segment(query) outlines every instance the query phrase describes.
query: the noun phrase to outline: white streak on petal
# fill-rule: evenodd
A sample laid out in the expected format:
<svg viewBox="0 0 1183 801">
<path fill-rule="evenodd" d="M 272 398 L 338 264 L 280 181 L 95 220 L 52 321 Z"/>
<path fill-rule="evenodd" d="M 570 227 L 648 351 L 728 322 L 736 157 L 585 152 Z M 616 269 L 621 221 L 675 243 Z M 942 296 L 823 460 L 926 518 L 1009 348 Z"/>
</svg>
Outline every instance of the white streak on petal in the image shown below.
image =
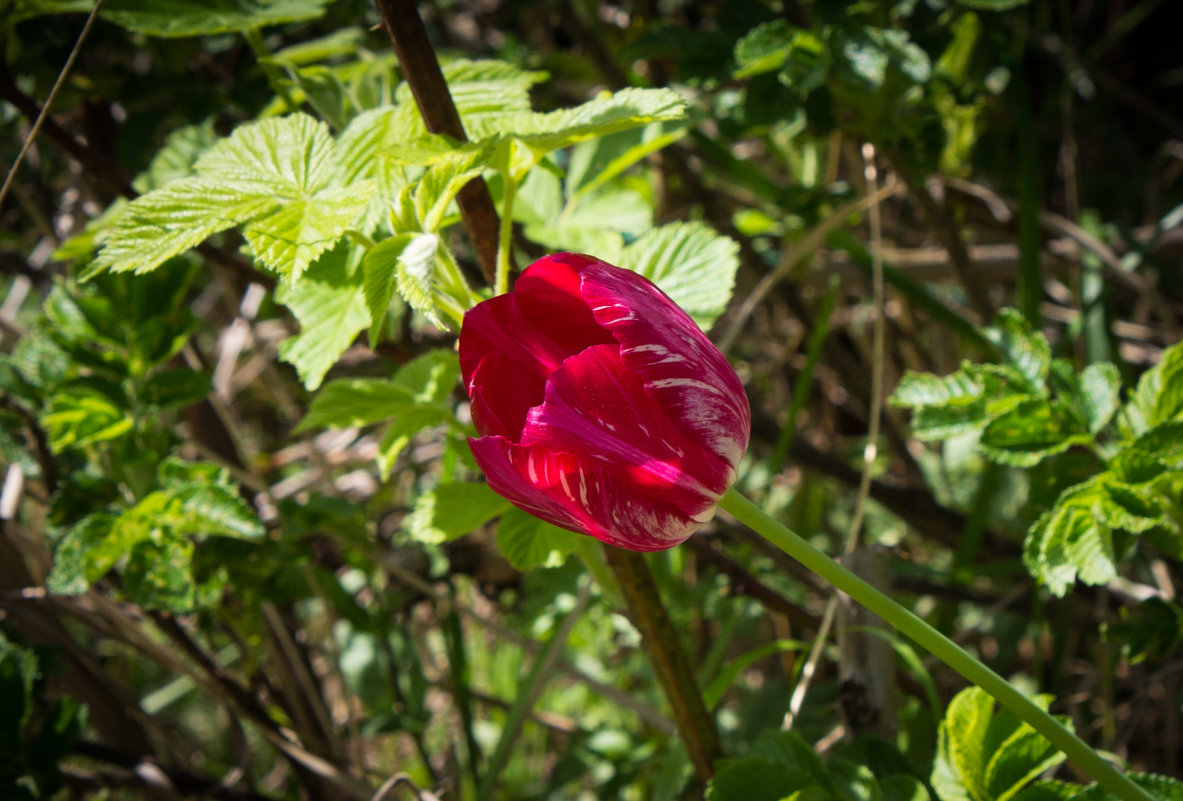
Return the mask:
<svg viewBox="0 0 1183 801">
<path fill-rule="evenodd" d="M 674 387 L 682 387 L 707 391 L 721 396 L 724 394 L 722 390 L 718 388 L 700 380 L 688 378 L 667 378 L 648 382 L 644 385 L 646 389 L 664 389 Z"/>
</svg>

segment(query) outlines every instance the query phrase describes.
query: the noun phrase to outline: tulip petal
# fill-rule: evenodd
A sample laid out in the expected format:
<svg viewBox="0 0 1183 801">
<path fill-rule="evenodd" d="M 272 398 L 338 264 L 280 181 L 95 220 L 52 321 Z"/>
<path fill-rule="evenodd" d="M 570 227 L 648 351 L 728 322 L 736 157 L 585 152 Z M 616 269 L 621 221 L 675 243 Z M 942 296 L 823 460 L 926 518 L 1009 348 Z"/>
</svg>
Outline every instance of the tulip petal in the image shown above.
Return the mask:
<svg viewBox="0 0 1183 801">
<path fill-rule="evenodd" d="M 518 445 L 498 435 L 468 440 L 474 456 L 492 488 L 519 508 L 561 527 L 589 535 L 614 546 L 640 551 L 652 551 L 670 548 L 688 538 L 702 524 L 664 503 L 638 500 L 631 485 L 614 477 L 612 472 L 565 453 L 550 451 L 545 444 Z"/>
<path fill-rule="evenodd" d="M 731 466 L 703 448 L 670 421 L 664 409 L 647 393 L 640 380 L 623 365 L 618 345 L 596 345 L 570 358 L 546 381 L 545 402 L 529 411 L 520 441 L 524 446 L 543 442 L 552 450 L 574 454 L 585 461 L 593 460 L 628 482 L 632 495 L 642 502 L 658 501 L 671 504 L 691 519 L 706 515 L 726 489 L 732 477 Z"/>
<path fill-rule="evenodd" d="M 466 386 L 470 385 L 477 367 L 488 354 L 497 353 L 544 378 L 561 364 L 569 354 L 543 332 L 537 330 L 523 314 L 514 293 L 508 293 L 477 304 L 465 314 L 461 330 L 459 348 L 462 375 Z"/>
<path fill-rule="evenodd" d="M 545 378 L 542 374 L 511 359 L 500 352 L 494 351 L 485 356 L 477 365 L 468 386 L 472 420 L 477 430 L 483 434 L 500 435 L 516 442 L 520 437 L 529 409 L 541 402 L 544 395 Z"/>
<path fill-rule="evenodd" d="M 590 346 L 598 344 L 616 344 L 611 334 L 597 323 L 591 310 L 581 294 L 581 282 L 577 267 L 589 259 L 571 254 L 558 254 L 540 259 L 528 267 L 515 282 L 513 293 L 523 314 L 538 331 L 542 332 L 567 355 L 575 355 Z"/>
<path fill-rule="evenodd" d="M 747 446 L 750 433 L 750 411 L 742 385 L 728 362 L 687 314 L 648 280 L 631 271 L 597 261 L 581 269 L 582 292 L 600 325 L 609 330 L 620 344 L 622 362 L 629 372 L 639 377 L 646 391 L 687 434 L 729 465 L 737 466 Z"/>
</svg>

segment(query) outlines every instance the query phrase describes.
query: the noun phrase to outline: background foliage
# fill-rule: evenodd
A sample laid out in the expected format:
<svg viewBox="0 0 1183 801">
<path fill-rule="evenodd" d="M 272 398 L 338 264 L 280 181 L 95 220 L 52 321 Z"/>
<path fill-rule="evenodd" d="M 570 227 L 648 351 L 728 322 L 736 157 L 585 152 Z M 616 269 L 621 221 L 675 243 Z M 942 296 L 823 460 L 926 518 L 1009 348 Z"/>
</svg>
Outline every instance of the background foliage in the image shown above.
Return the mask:
<svg viewBox="0 0 1183 801">
<path fill-rule="evenodd" d="M 817 637 L 830 592 L 723 515 L 682 548 L 645 557 L 698 683 L 721 740 L 709 787 L 696 775 L 600 546 L 514 510 L 485 486 L 467 449 L 470 426 L 452 346 L 462 312 L 492 291 L 453 201 L 470 179 L 483 176 L 502 219 L 499 278 L 555 248 L 588 252 L 650 276 L 720 342 L 747 385 L 756 429 L 740 478 L 742 491 L 834 554 L 864 510 L 857 489 L 868 443 L 876 446 L 859 548 L 894 595 L 1047 705 L 1091 744 L 1124 760 L 1156 798 L 1180 799 L 1183 510 L 1183 348 L 1180 336 L 1183 118 L 1170 2 L 1087 3 L 968 0 L 841 4 L 821 2 L 440 2 L 420 6 L 469 142 L 428 133 L 375 9 L 361 0 L 107 1 L 0 209 L 0 462 L 0 794 L 5 798 L 672 798 L 992 801 L 1105 798 L 1028 727 L 904 642 L 840 613 L 837 639 Z M 86 0 L 0 0 L 0 155 L 11 165 L 93 5 Z M 872 250 L 884 258 L 886 345 L 873 348 Z M 866 442 L 871 405 L 885 410 L 879 441 Z M 873 397 L 874 365 L 882 366 L 891 398 Z"/>
</svg>

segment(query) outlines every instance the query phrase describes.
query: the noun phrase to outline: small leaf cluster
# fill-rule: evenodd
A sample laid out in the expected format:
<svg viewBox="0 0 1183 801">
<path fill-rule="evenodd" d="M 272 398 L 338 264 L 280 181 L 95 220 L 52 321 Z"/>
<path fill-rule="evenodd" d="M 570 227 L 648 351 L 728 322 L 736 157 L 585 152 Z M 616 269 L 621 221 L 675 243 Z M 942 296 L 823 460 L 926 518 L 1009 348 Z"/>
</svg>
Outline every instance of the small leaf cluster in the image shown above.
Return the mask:
<svg viewBox="0 0 1183 801">
<path fill-rule="evenodd" d="M 5 700 L 0 706 L 0 795 L 11 801 L 29 801 L 53 797 L 64 785 L 59 761 L 70 753 L 72 746 L 86 726 L 86 708 L 70 696 L 60 696 L 41 706 L 50 667 L 35 650 L 9 639 L 0 631 L 0 696 Z"/>
<path fill-rule="evenodd" d="M 528 92 L 545 74 L 523 70 L 503 62 L 458 60 L 445 65 L 445 77 L 472 142 L 463 145 L 427 132 L 406 83 L 398 85 L 390 99 L 365 109 L 359 96 L 337 109 L 351 108 L 352 117 L 334 119 L 342 128 L 335 137 L 326 123 L 302 112 L 250 121 L 202 150 L 194 150 L 186 128 L 164 150 L 188 155 L 188 167 L 172 172 L 170 180 L 141 182 L 154 188 L 130 203 L 117 206 L 87 232 L 87 239 L 100 247 L 87 272 L 149 272 L 217 235 L 238 230 L 254 263 L 284 279 L 276 296 L 299 320 L 302 332 L 281 345 L 280 355 L 295 366 L 308 389 L 314 389 L 360 331 L 369 329 L 371 343 L 382 341 L 389 313 L 402 303 L 440 328 L 458 327 L 465 310 L 480 300 L 465 278 L 440 231 L 457 221 L 452 200 L 465 184 L 488 170 L 502 177 L 502 208 L 510 220 L 516 186 L 552 151 L 684 114 L 684 102 L 671 90 L 630 89 L 597 98 L 574 108 L 545 113 L 531 111 Z M 294 67 L 337 52 L 332 49 L 277 55 L 276 62 Z M 656 145 L 638 148 L 622 169 L 669 139 L 658 137 Z"/>
<path fill-rule="evenodd" d="M 938 796 L 945 801 L 1008 801 L 1021 795 L 1033 780 L 1065 759 L 1064 755 L 1046 739 L 1008 710 L 995 711 L 995 701 L 983 690 L 972 686 L 962 691 L 951 701 L 938 731 L 938 748 L 931 779 Z M 1034 700 L 1046 710 L 1053 699 L 1042 696 Z M 1070 727 L 1070 720 L 1060 720 Z"/>
<path fill-rule="evenodd" d="M 1065 760 L 1065 756 L 1040 734 L 1007 710 L 996 710 L 994 700 L 982 689 L 971 687 L 960 691 L 950 703 L 938 732 L 938 749 L 930 784 L 940 801 L 1108 801 L 1117 797 L 1098 785 L 1086 787 L 1068 782 L 1038 778 Z M 1155 798 L 1165 800 L 1183 798 L 1183 782 L 1163 776 L 1132 773 L 1130 778 Z M 1049 695 L 1034 699 L 1046 710 L 1053 700 Z M 1071 719 L 1057 716 L 1061 723 L 1071 728 Z"/>
<path fill-rule="evenodd" d="M 980 20 L 972 10 L 949 13 L 940 28 L 947 34 L 939 40 L 914 41 L 908 29 L 922 31 L 928 21 L 919 19 L 928 12 L 911 3 L 896 6 L 891 23 L 884 26 L 883 15 L 871 8 L 818 7 L 815 23 L 805 28 L 780 18 L 755 27 L 737 42 L 734 50 L 735 78 L 750 79 L 749 92 L 767 101 L 771 96 L 790 103 L 793 112 L 823 134 L 837 126 L 853 131 L 891 152 L 906 151 L 907 159 L 931 168 L 939 155 L 942 168 L 956 171 L 968 158 L 980 124 L 979 117 L 988 100 L 1005 85 L 1004 72 L 987 72 L 974 51 L 983 49 Z M 766 84 L 768 77 L 780 83 L 779 89 Z M 759 104 L 752 101 L 753 113 L 760 115 Z"/>
<path fill-rule="evenodd" d="M 1086 479 L 1061 488 L 1052 505 L 1029 527 L 1023 557 L 1028 571 L 1056 595 L 1063 596 L 1075 581 L 1102 585 L 1117 576 L 1120 562 L 1129 554 L 1137 534 L 1174 559 L 1183 558 L 1183 534 L 1177 520 L 1179 491 L 1183 478 L 1183 348 L 1177 345 L 1166 351 L 1160 364 L 1145 373 L 1122 405 L 1120 373 L 1115 365 L 1105 362 L 1091 364 L 1079 372 L 1065 359 L 1053 358 L 1048 341 L 1013 310 L 1004 310 L 986 335 L 998 350 L 1000 363 L 966 364 L 948 376 L 909 372 L 903 376 L 891 399 L 892 404 L 913 409 L 912 429 L 916 438 L 933 442 L 964 434 L 976 434 L 978 448 L 985 457 L 1007 467 L 1032 468 L 1076 448 L 1093 455 L 1094 468 Z"/>
<path fill-rule="evenodd" d="M 83 285 L 61 281 L 51 289 L 42 308 L 12 352 L 0 357 L 0 388 L 5 392 L 6 407 L 0 421 L 5 442 L 28 445 L 22 464 L 44 479 L 43 470 L 53 470 L 53 459 L 63 460 L 66 483 L 76 482 L 83 466 L 90 466 L 138 488 L 142 469 L 159 461 L 168 450 L 173 439 L 153 423 L 177 409 L 208 395 L 211 386 L 204 372 L 190 368 L 178 355 L 195 329 L 196 321 L 183 301 L 193 274 L 190 266 L 179 262 L 172 269 L 143 281 L 128 283 L 110 277 Z M 46 438 L 44 443 L 29 442 L 26 415 L 34 419 Z M 28 453 L 41 457 L 30 464 Z"/>
<path fill-rule="evenodd" d="M 196 583 L 191 569 L 196 545 L 207 536 L 258 539 L 265 531 L 225 471 L 209 463 L 183 462 L 171 457 L 179 442 L 173 428 L 177 410 L 205 399 L 211 391 L 208 375 L 189 367 L 179 355 L 197 326 L 186 300 L 194 270 L 181 258 L 164 270 L 131 282 L 105 275 L 84 284 L 60 282 L 51 289 L 41 312 L 12 352 L 0 358 L 0 382 L 6 394 L 0 425 L 8 449 L 23 454 L 18 464 L 51 487 L 50 522 L 60 535 L 48 588 L 59 594 L 80 594 L 114 569 L 128 598 L 148 608 L 185 612 L 196 604 Z"/>
<path fill-rule="evenodd" d="M 756 738 L 747 756 L 722 761 L 707 793 L 708 801 L 855 801 L 859 799 L 874 799 L 878 801 L 928 801 L 931 797 L 925 784 L 915 773 L 904 756 L 889 741 L 872 738 L 861 738 L 846 746 L 847 756 L 840 752 L 823 763 L 810 745 L 794 732 L 764 731 Z"/>
<path fill-rule="evenodd" d="M 158 473 L 159 487 L 122 511 L 94 512 L 72 525 L 59 543 L 47 584 L 50 591 L 62 595 L 82 594 L 112 569 L 118 569 L 128 598 L 146 608 L 185 613 L 196 606 L 198 588 L 192 567 L 196 545 L 207 536 L 259 540 L 266 532 L 253 511 L 239 496 L 226 471 L 210 463 L 170 461 L 163 462 Z M 218 590 L 216 578 L 206 589 L 212 593 Z"/>
</svg>

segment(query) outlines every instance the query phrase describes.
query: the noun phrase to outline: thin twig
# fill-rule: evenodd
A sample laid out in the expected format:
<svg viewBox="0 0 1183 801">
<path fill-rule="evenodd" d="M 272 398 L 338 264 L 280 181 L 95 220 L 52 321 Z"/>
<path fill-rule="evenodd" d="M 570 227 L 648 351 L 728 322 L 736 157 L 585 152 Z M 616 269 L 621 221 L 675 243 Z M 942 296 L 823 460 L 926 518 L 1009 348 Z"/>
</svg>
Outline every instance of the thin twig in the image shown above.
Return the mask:
<svg viewBox="0 0 1183 801">
<path fill-rule="evenodd" d="M 871 238 L 873 305 L 875 310 L 872 327 L 872 348 L 871 395 L 869 407 L 868 439 L 864 451 L 864 465 L 856 498 L 856 504 L 845 544 L 844 553 L 849 554 L 856 548 L 872 477 L 872 469 L 877 453 L 877 442 L 879 435 L 883 397 L 885 351 L 885 291 L 883 266 L 881 221 L 879 203 L 875 202 L 869 207 L 869 217 Z M 865 175 L 868 197 L 878 196 L 874 146 L 866 142 L 862 149 L 865 165 Z"/>
<path fill-rule="evenodd" d="M 29 132 L 0 189 L 0 204 L 4 200 L 19 168 L 37 136 L 59 91 L 63 85 L 92 27 L 104 0 L 97 0 L 75 44 Z"/>
<path fill-rule="evenodd" d="M 738 307 L 727 330 L 717 343 L 721 351 L 727 352 L 738 339 L 747 320 L 776 284 L 789 276 L 803 260 L 818 250 L 831 232 L 841 227 L 851 215 L 859 213 L 898 193 L 902 187 L 890 184 L 872 194 L 852 200 L 844 204 L 811 229 L 792 247 L 786 249 L 777 267 L 765 275 Z"/>
<path fill-rule="evenodd" d="M 883 270 L 881 221 L 879 203 L 875 202 L 868 209 L 871 239 L 873 304 L 875 311 L 872 327 L 872 352 L 871 393 L 867 442 L 864 449 L 864 463 L 856 495 L 854 511 L 849 526 L 843 551 L 847 556 L 857 548 L 867 500 L 870 492 L 873 465 L 876 458 L 883 397 L 885 350 L 885 288 Z M 793 693 L 782 727 L 789 730 L 798 715 L 833 624 L 839 596 L 835 593 L 828 598 L 820 627 L 813 642 L 808 659 Z M 866 142 L 862 149 L 867 195 L 874 198 L 878 193 L 874 146 Z"/>
</svg>

